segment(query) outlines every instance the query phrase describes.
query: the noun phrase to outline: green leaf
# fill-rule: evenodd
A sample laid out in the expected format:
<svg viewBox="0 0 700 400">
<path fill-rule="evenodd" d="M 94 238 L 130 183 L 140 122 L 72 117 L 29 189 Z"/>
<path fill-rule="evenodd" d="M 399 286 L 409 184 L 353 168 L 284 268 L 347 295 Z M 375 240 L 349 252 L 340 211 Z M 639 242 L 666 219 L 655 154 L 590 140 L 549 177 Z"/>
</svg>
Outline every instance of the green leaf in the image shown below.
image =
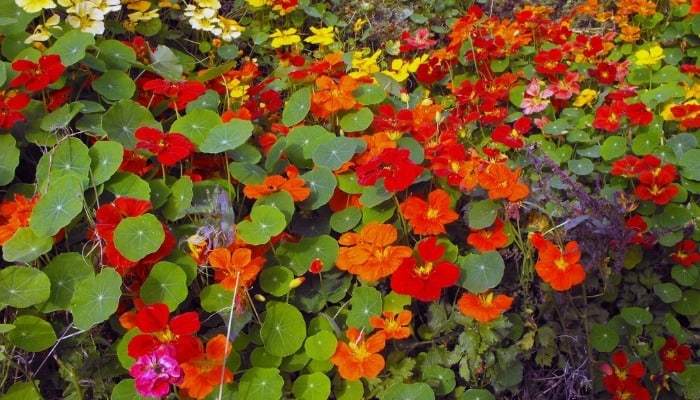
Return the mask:
<svg viewBox="0 0 700 400">
<path fill-rule="evenodd" d="M 98 185 L 103 183 L 110 179 L 117 171 L 123 159 L 123 146 L 116 142 L 108 141 L 98 141 L 91 146 L 88 153 L 91 158 L 90 168 L 92 173 L 90 182 L 94 185 Z"/>
<path fill-rule="evenodd" d="M 55 243 L 53 237 L 38 237 L 29 226 L 17 230 L 10 240 L 8 240 L 2 248 L 4 261 L 14 262 L 29 263 L 35 260 L 40 256 L 50 251 Z"/>
<path fill-rule="evenodd" d="M 470 228 L 475 230 L 487 228 L 492 226 L 502 206 L 498 203 L 489 199 L 486 199 L 470 203 L 468 209 L 468 223 Z"/>
<path fill-rule="evenodd" d="M 638 327 L 643 326 L 649 324 L 653 319 L 653 315 L 649 311 L 639 307 L 624 307 L 621 311 L 621 315 L 624 320 L 629 324 Z"/>
<path fill-rule="evenodd" d="M 267 176 L 267 174 L 263 168 L 253 163 L 247 163 L 232 162 L 229 167 L 231 176 L 245 185 L 256 184 L 262 183 Z"/>
<path fill-rule="evenodd" d="M 300 349 L 306 337 L 306 324 L 302 315 L 296 307 L 285 303 L 272 301 L 267 304 L 265 319 L 260 330 L 260 336 L 263 342 L 265 349 L 271 354 L 282 357 L 290 355 Z"/>
<path fill-rule="evenodd" d="M 324 400 L 329 398 L 331 390 L 331 380 L 323 373 L 319 372 L 315 372 L 311 374 L 301 375 L 295 379 L 292 389 L 292 391 L 296 399 L 303 400 Z"/>
<path fill-rule="evenodd" d="M 202 145 L 212 129 L 223 124 L 221 118 L 217 112 L 209 109 L 195 109 L 174 121 L 169 131 L 180 133 L 187 137 L 198 147 Z"/>
<path fill-rule="evenodd" d="M 331 358 L 335 352 L 337 345 L 337 338 L 333 333 L 326 330 L 322 330 L 307 338 L 304 344 L 304 346 L 306 353 L 311 359 L 320 360 L 327 360 Z"/>
<path fill-rule="evenodd" d="M 468 389 L 462 397 L 462 400 L 495 400 L 494 394 L 485 389 Z"/>
<path fill-rule="evenodd" d="M 690 211 L 685 207 L 681 205 L 671 204 L 667 204 L 664 208 L 663 212 L 659 215 L 658 220 L 661 227 L 668 228 L 683 226 L 687 224 L 692 218 Z"/>
<path fill-rule="evenodd" d="M 672 308 L 677 312 L 682 315 L 687 316 L 696 316 L 700 311 L 700 291 L 694 290 L 684 290 L 681 298 L 679 301 L 672 303 Z"/>
<path fill-rule="evenodd" d="M 95 276 L 91 276 L 85 279 L 77 286 L 71 301 L 71 310 L 75 327 L 79 329 L 87 330 L 94 325 L 103 322 L 116 312 L 121 295 L 121 289 L 122 279 L 114 269 L 108 268 L 103 270 Z"/>
<path fill-rule="evenodd" d="M 15 177 L 15 171 L 19 163 L 20 152 L 16 145 L 16 141 L 12 135 L 0 135 L 0 146 L 3 150 L 0 154 L 0 186 L 6 185 L 13 181 Z"/>
<path fill-rule="evenodd" d="M 193 195 L 193 183 L 190 177 L 185 175 L 180 178 L 174 183 L 170 189 L 171 193 L 162 209 L 163 216 L 170 221 L 175 221 L 180 219 L 187 215 L 189 209 L 192 203 Z"/>
<path fill-rule="evenodd" d="M 154 51 L 149 50 L 149 52 L 151 63 L 148 65 L 149 69 L 167 80 L 175 82 L 183 80 L 182 76 L 184 68 L 179 59 L 171 49 L 164 45 L 158 45 Z"/>
<path fill-rule="evenodd" d="M 312 156 L 312 159 L 317 166 L 321 166 L 329 168 L 331 170 L 335 170 L 341 167 L 346 162 L 350 160 L 353 156 L 357 147 L 356 140 L 348 137 L 335 137 L 330 140 L 320 143 L 316 148 Z"/>
<path fill-rule="evenodd" d="M 368 286 L 362 286 L 356 288 L 352 293 L 350 304 L 350 311 L 348 312 L 347 325 L 360 329 L 371 330 L 370 317 L 381 315 L 383 307 L 381 293 L 375 288 Z"/>
<path fill-rule="evenodd" d="M 70 175 L 66 175 L 56 180 L 46 194 L 41 197 L 34 207 L 29 221 L 31 229 L 39 237 L 47 237 L 56 235 L 60 230 L 66 226 L 77 216 L 83 211 L 83 199 L 82 201 L 83 189 L 81 186 L 81 179 Z"/>
<path fill-rule="evenodd" d="M 374 116 L 371 110 L 365 107 L 359 108 L 359 110 L 347 113 L 341 118 L 340 123 L 340 127 L 346 132 L 358 132 L 366 130 L 371 124 L 373 120 Z"/>
<path fill-rule="evenodd" d="M 661 144 L 661 137 L 660 133 L 655 132 L 646 133 L 637 135 L 634 139 L 632 143 L 632 150 L 635 155 L 642 156 L 649 154 L 651 154 L 654 149 Z"/>
<path fill-rule="evenodd" d="M 337 181 L 335 176 L 331 170 L 325 167 L 319 166 L 299 176 L 306 181 L 306 186 L 310 188 L 311 192 L 308 198 L 299 204 L 300 208 L 307 210 L 315 210 L 328 203 L 332 196 L 337 185 Z"/>
<path fill-rule="evenodd" d="M 309 87 L 305 87 L 294 92 L 286 103 L 282 112 L 282 123 L 287 126 L 290 127 L 304 120 L 310 110 L 311 100 L 311 90 Z"/>
<path fill-rule="evenodd" d="M 619 336 L 616 330 L 606 325 L 596 324 L 591 327 L 590 343 L 594 350 L 601 352 L 612 352 L 617 346 L 619 342 Z"/>
<path fill-rule="evenodd" d="M 310 126 L 300 126 L 292 128 L 286 137 L 286 144 L 285 153 L 292 164 L 300 168 L 309 167 L 313 165 L 310 161 L 314 153 L 316 147 L 321 143 L 336 137 L 335 135 L 319 125 L 312 125 Z"/>
<path fill-rule="evenodd" d="M 383 400 L 435 400 L 435 394 L 429 385 L 423 382 L 419 382 L 417 383 L 396 383 L 389 387 L 384 394 Z"/>
<path fill-rule="evenodd" d="M 85 51 L 90 46 L 94 46 L 95 40 L 92 34 L 78 30 L 68 30 L 65 34 L 58 38 L 54 44 L 46 50 L 45 54 L 56 54 L 60 55 L 62 64 L 68 67 L 84 59 L 86 54 Z"/>
<path fill-rule="evenodd" d="M 132 64 L 136 62 L 136 55 L 134 49 L 118 40 L 110 39 L 101 41 L 98 45 L 99 52 L 97 56 L 99 59 L 104 61 L 107 68 L 118 70 L 125 70 L 130 68 Z"/>
<path fill-rule="evenodd" d="M 594 171 L 595 167 L 592 161 L 586 157 L 582 159 L 569 160 L 567 163 L 568 168 L 575 174 L 578 175 L 583 176 L 591 174 Z"/>
<path fill-rule="evenodd" d="M 215 126 L 210 130 L 208 135 L 200 146 L 200 152 L 211 154 L 216 154 L 235 149 L 243 144 L 252 136 L 253 126 L 250 121 L 237 119 L 233 119 L 225 124 Z"/>
<path fill-rule="evenodd" d="M 68 175 L 80 178 L 80 181 L 84 188 L 88 185 L 91 160 L 89 153 L 88 147 L 78 139 L 71 137 L 60 142 L 52 151 L 47 153 L 41 158 L 37 167 L 36 174 L 40 190 L 45 193 L 51 185 L 55 184 L 57 180 L 64 176 Z"/>
<path fill-rule="evenodd" d="M 258 245 L 267 243 L 274 236 L 282 232 L 286 226 L 286 219 L 283 213 L 275 208 L 267 205 L 260 205 L 253 208 L 250 215 L 252 219 L 241 221 L 238 225 L 238 236 L 245 242 L 252 245 Z"/>
<path fill-rule="evenodd" d="M 601 156 L 605 161 L 609 161 L 622 156 L 625 154 L 627 148 L 626 143 L 626 139 L 622 137 L 618 136 L 610 136 L 605 140 L 601 146 L 600 151 Z"/>
<path fill-rule="evenodd" d="M 119 101 L 110 107 L 102 116 L 102 128 L 110 139 L 119 143 L 127 149 L 134 149 L 135 145 L 137 141 L 133 133 L 140 127 L 152 127 L 160 130 L 163 127 L 155 120 L 153 115 L 149 109 L 144 107 L 132 100 L 125 99 Z"/>
<path fill-rule="evenodd" d="M 51 324 L 38 317 L 27 315 L 23 315 L 16 318 L 12 324 L 16 327 L 12 331 L 8 332 L 7 337 L 11 343 L 28 352 L 39 352 L 47 349 L 55 344 L 57 340 L 55 332 Z"/>
<path fill-rule="evenodd" d="M 360 221 L 362 217 L 362 213 L 360 209 L 354 206 L 349 206 L 338 212 L 332 214 L 330 221 L 331 228 L 335 231 L 339 233 L 343 233 L 348 231 L 352 229 L 357 226 Z"/>
<path fill-rule="evenodd" d="M 240 379 L 238 395 L 241 400 L 258 400 L 262 399 L 269 400 L 276 400 L 282 397 L 284 381 L 278 369 L 272 368 L 253 367 L 244 373 Z"/>
<path fill-rule="evenodd" d="M 455 372 L 450 369 L 434 365 L 423 368 L 422 374 L 423 372 L 423 380 L 435 389 L 435 394 L 441 395 L 445 395 L 453 391 L 456 385 Z"/>
<path fill-rule="evenodd" d="M 383 183 L 383 177 L 373 186 L 366 187 L 361 196 L 359 200 L 362 205 L 367 208 L 374 208 L 380 204 L 392 198 L 393 192 L 387 191 Z"/>
<path fill-rule="evenodd" d="M 116 384 L 112 390 L 110 400 L 144 400 L 153 399 L 150 397 L 144 397 L 138 394 L 135 387 L 135 379 L 122 379 Z"/>
<path fill-rule="evenodd" d="M 676 284 L 670 283 L 661 283 L 654 285 L 653 289 L 655 294 L 665 303 L 672 303 L 677 301 L 681 299 L 682 295 L 682 291 Z"/>
<path fill-rule="evenodd" d="M 307 272 L 312 262 L 317 258 L 327 267 L 334 265 L 339 253 L 339 246 L 337 240 L 328 235 L 320 235 L 313 237 L 306 237 L 295 243 L 289 243 L 284 246 L 284 252 L 288 252 L 292 259 L 286 259 L 287 265 L 297 275 L 302 275 Z"/>
<path fill-rule="evenodd" d="M 267 195 L 255 201 L 254 207 L 261 205 L 265 205 L 273 207 L 282 212 L 285 216 L 287 223 L 291 221 L 295 210 L 294 201 L 290 194 L 283 190 L 278 192 Z"/>
<path fill-rule="evenodd" d="M 43 270 L 50 281 L 50 294 L 47 300 L 41 307 L 42 312 L 46 313 L 59 310 L 66 310 L 70 308 L 70 303 L 77 285 L 83 280 L 93 275 L 94 271 L 93 267 L 82 254 L 73 252 L 63 253 L 56 255 Z"/>
<path fill-rule="evenodd" d="M 39 385 L 39 381 L 31 382 L 24 382 L 20 381 L 13 384 L 12 385 L 3 396 L 3 400 L 43 400 L 42 396 L 39 392 L 37 388 Z"/>
<path fill-rule="evenodd" d="M 160 302 L 166 304 L 170 310 L 175 310 L 179 305 L 187 297 L 188 291 L 186 282 L 187 278 L 185 272 L 176 264 L 166 261 L 162 261 L 155 264 L 140 289 L 140 298 L 147 304 L 151 304 Z"/>
<path fill-rule="evenodd" d="M 337 400 L 359 400 L 363 399 L 364 393 L 364 388 L 363 384 L 361 380 L 349 381 L 343 380 L 339 380 L 333 391 L 335 395 Z"/>
<path fill-rule="evenodd" d="M 676 158 L 681 159 L 684 153 L 698 146 L 698 139 L 693 135 L 689 133 L 681 133 L 671 137 L 666 141 L 666 145 L 671 148 L 672 148 L 676 156 Z"/>
<path fill-rule="evenodd" d="M 49 277 L 43 272 L 34 268 L 25 266 L 8 266 L 0 271 L 0 304 L 18 308 L 26 308 L 47 300 L 50 294 L 51 284 Z"/>
<path fill-rule="evenodd" d="M 683 153 L 677 165 L 681 167 L 681 174 L 685 177 L 692 180 L 700 181 L 700 149 L 692 149 Z"/>
<path fill-rule="evenodd" d="M 294 278 L 294 273 L 289 268 L 282 266 L 265 267 L 260 273 L 258 281 L 262 290 L 274 296 L 280 297 L 288 293 L 290 290 L 289 284 Z"/>
<path fill-rule="evenodd" d="M 461 271 L 460 280 L 460 286 L 473 293 L 482 293 L 498 285 L 501 281 L 504 275 L 505 265 L 503 259 L 499 253 L 495 251 L 490 251 L 479 254 L 470 254 L 458 260 Z"/>
<path fill-rule="evenodd" d="M 135 262 L 158 250 L 162 244 L 165 238 L 165 233 L 163 227 L 158 219 L 153 214 L 145 214 L 137 217 L 128 217 L 119 222 L 114 232 L 114 244 L 117 250 L 127 259 Z"/>
<path fill-rule="evenodd" d="M 693 286 L 698 280 L 700 274 L 700 270 L 697 266 L 693 265 L 686 267 L 679 265 L 675 265 L 671 270 L 671 275 L 674 280 L 679 284 L 685 286 Z"/>
<path fill-rule="evenodd" d="M 359 104 L 366 105 L 370 105 L 379 104 L 385 100 L 387 96 L 385 90 L 381 87 L 375 84 L 362 84 L 353 92 L 353 96 Z"/>
<path fill-rule="evenodd" d="M 92 82 L 92 88 L 106 99 L 112 101 L 130 99 L 134 94 L 136 90 L 136 85 L 130 76 L 120 70 L 108 70 Z"/>
<path fill-rule="evenodd" d="M 205 287 L 200 294 L 201 304 L 202 308 L 207 312 L 224 312 L 231 309 L 233 301 L 233 292 L 225 289 L 219 284 L 213 284 Z"/>
<path fill-rule="evenodd" d="M 106 185 L 106 189 L 112 193 L 116 197 L 126 197 L 144 200 L 150 200 L 151 189 L 149 184 L 138 176 L 132 173 L 124 172 L 116 172 Z"/>
</svg>

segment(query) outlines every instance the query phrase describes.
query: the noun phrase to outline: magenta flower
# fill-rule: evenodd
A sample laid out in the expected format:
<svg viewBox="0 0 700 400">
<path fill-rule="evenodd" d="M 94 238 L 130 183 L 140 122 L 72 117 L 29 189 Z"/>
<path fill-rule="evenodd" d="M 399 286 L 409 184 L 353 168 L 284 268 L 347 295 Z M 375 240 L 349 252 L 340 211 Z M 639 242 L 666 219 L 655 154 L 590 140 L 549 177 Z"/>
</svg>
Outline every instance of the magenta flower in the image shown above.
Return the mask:
<svg viewBox="0 0 700 400">
<path fill-rule="evenodd" d="M 165 396 L 170 393 L 170 384 L 179 384 L 184 378 L 182 370 L 175 358 L 175 347 L 169 344 L 158 347 L 154 352 L 138 357 L 135 364 L 129 370 L 130 375 L 136 379 L 135 386 L 138 393 L 143 396 L 160 398 Z"/>
</svg>

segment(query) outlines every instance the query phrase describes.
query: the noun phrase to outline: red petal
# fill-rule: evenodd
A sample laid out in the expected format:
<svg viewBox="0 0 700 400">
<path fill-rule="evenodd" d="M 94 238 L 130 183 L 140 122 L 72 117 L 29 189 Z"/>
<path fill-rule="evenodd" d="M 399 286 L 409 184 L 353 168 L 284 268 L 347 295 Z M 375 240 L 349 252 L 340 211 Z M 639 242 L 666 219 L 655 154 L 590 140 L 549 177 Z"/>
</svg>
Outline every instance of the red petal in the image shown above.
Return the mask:
<svg viewBox="0 0 700 400">
<path fill-rule="evenodd" d="M 142 332 L 147 333 L 159 332 L 165 330 L 168 325 L 169 310 L 166 304 L 160 303 L 154 303 L 143 308 L 136 314 L 136 325 Z"/>
<path fill-rule="evenodd" d="M 170 327 L 173 333 L 180 335 L 191 335 L 197 332 L 200 328 L 200 324 L 199 317 L 197 313 L 193 311 L 187 312 L 177 316 L 173 317 L 170 323 Z"/>
</svg>

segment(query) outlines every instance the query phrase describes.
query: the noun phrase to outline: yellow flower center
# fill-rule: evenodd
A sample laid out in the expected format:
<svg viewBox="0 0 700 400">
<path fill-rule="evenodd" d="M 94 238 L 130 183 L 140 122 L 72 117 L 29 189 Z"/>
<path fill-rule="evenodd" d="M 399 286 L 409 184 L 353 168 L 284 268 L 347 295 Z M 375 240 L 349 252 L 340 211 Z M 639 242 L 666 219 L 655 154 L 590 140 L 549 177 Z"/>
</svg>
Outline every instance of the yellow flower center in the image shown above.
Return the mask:
<svg viewBox="0 0 700 400">
<path fill-rule="evenodd" d="M 427 212 L 426 213 L 426 217 L 429 219 L 436 219 L 439 215 L 439 210 L 434 208 L 428 208 Z"/>
<path fill-rule="evenodd" d="M 563 257 L 559 257 L 555 262 L 555 266 L 560 270 L 566 270 L 569 265 Z"/>
<path fill-rule="evenodd" d="M 417 268 L 416 267 L 415 271 L 417 275 L 422 276 L 426 276 L 430 274 L 433 268 L 433 263 L 427 263 Z"/>
</svg>

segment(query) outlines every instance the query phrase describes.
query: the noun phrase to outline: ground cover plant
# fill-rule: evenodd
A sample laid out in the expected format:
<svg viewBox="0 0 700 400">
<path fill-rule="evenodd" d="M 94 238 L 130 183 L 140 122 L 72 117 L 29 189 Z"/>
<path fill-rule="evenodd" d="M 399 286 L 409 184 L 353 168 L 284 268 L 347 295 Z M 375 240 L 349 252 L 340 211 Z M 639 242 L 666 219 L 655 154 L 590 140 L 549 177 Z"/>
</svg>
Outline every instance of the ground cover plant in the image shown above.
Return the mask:
<svg viewBox="0 0 700 400">
<path fill-rule="evenodd" d="M 700 399 L 699 329 L 700 295 L 698 232 L 700 181 L 700 3 L 677 0 L 655 3 L 647 0 L 585 1 L 558 10 L 542 5 L 522 5 L 505 13 L 492 3 L 405 1 L 191 0 L 0 0 L 0 247 L 0 391 L 6 399 L 364 399 Z"/>
</svg>

